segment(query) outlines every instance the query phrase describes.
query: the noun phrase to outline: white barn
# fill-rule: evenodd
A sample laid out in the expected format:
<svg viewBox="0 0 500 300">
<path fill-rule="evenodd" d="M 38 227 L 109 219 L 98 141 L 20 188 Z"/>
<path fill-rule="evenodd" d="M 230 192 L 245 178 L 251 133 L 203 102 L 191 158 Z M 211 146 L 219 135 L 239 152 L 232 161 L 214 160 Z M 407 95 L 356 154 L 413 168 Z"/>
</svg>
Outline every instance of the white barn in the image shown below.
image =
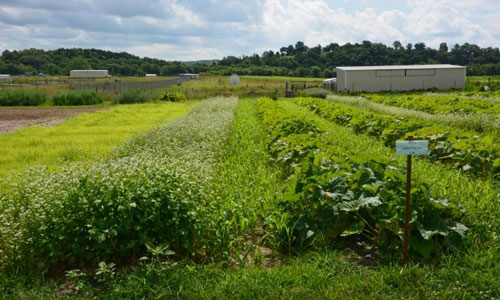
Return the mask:
<svg viewBox="0 0 500 300">
<path fill-rule="evenodd" d="M 199 74 L 187 73 L 186 73 L 179 74 L 179 77 L 182 78 L 192 79 L 199 78 Z"/>
<path fill-rule="evenodd" d="M 463 66 L 444 64 L 439 65 L 404 65 L 382 66 L 362 66 L 336 67 L 337 79 L 336 85 L 339 92 L 369 92 L 392 91 L 424 90 L 432 88 L 436 88 L 441 90 L 454 89 L 459 89 L 464 86 L 466 77 L 466 68 Z"/>
<path fill-rule="evenodd" d="M 336 78 L 330 78 L 322 81 L 322 85 L 323 89 L 330 90 L 336 90 Z"/>
<path fill-rule="evenodd" d="M 70 73 L 70 78 L 104 78 L 108 77 L 108 70 L 71 70 Z"/>
<path fill-rule="evenodd" d="M 10 75 L 8 74 L 0 74 L 0 82 L 4 82 L 2 83 L 8 82 L 12 82 L 12 79 Z"/>
</svg>

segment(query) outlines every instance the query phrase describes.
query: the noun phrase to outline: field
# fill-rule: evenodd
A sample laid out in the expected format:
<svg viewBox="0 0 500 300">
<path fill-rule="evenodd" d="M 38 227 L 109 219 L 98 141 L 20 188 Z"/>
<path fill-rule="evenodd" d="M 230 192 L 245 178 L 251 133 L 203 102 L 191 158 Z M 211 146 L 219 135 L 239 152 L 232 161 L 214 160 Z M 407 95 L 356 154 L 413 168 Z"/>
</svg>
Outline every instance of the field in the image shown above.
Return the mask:
<svg viewBox="0 0 500 300">
<path fill-rule="evenodd" d="M 98 157 L 105 157 L 110 154 L 114 147 L 120 144 L 137 133 L 149 130 L 155 125 L 177 117 L 187 112 L 194 103 L 138 104 L 105 109 L 98 112 L 81 114 L 57 125 L 53 125 L 72 114 L 77 113 L 94 111 L 97 109 L 45 108 L 40 112 L 38 108 L 20 109 L 0 109 L 0 116 L 9 115 L 14 110 L 22 114 L 15 119 L 6 121 L 9 126 L 18 122 L 20 118 L 36 118 L 43 115 L 51 126 L 36 126 L 18 130 L 12 133 L 0 135 L 0 142 L 2 146 L 2 155 L 0 159 L 0 176 L 3 177 L 24 170 L 29 167 L 40 165 L 46 166 L 50 168 L 86 159 Z"/>
<path fill-rule="evenodd" d="M 168 92 L 179 92 L 194 100 L 179 103 L 161 102 L 121 105 L 72 117 L 50 127 L 29 127 L 1 135 L 0 177 L 4 178 L 0 187 L 0 296 L 15 299 L 88 298 L 113 299 L 262 299 L 499 299 L 500 220 L 500 97 L 494 92 L 419 92 L 386 94 L 330 95 L 324 99 L 307 97 L 282 98 L 285 78 L 244 76 L 239 86 L 229 87 L 226 77 L 207 77 L 166 88 Z M 404 223 L 405 177 L 406 158 L 395 155 L 394 143 L 410 135 L 430 141 L 429 156 L 414 158 L 413 171 L 409 266 L 402 265 L 402 228 Z M 319 85 L 315 80 L 303 79 L 300 84 Z"/>
<path fill-rule="evenodd" d="M 272 97 L 282 97 L 285 93 L 285 82 L 290 82 L 290 90 L 292 83 L 296 85 L 298 89 L 303 89 L 309 87 L 316 87 L 321 86 L 321 79 L 313 78 L 291 77 L 276 77 L 254 76 L 241 76 L 239 85 L 231 86 L 227 76 L 202 76 L 200 79 L 192 80 L 182 84 L 181 86 L 173 85 L 165 89 L 171 91 L 181 92 L 191 99 L 202 99 L 221 95 L 228 96 L 251 97 L 267 96 Z"/>
<path fill-rule="evenodd" d="M 93 112 L 107 108 L 99 107 L 68 108 L 41 108 L 29 109 L 16 107 L 18 108 L 9 108 L 0 110 L 0 133 L 7 133 L 19 129 L 35 125 L 48 126 L 52 126 L 72 116 L 87 112 Z"/>
<path fill-rule="evenodd" d="M 164 81 L 175 78 L 170 76 L 152 77 L 126 77 L 106 78 L 80 81 L 61 76 L 54 76 L 50 77 L 23 77 L 15 78 L 15 85 L 5 85 L 0 88 L 0 107 L 6 105 L 2 103 L 2 94 L 10 92 L 22 92 L 26 94 L 41 94 L 47 99 L 38 104 L 33 105 L 50 106 L 54 104 L 53 97 L 62 94 L 87 92 L 96 90 L 103 95 L 103 105 L 109 105 L 122 95 L 131 85 L 142 84 L 143 93 L 148 95 L 149 100 L 155 99 L 164 91 L 184 93 L 188 99 L 202 99 L 221 95 L 226 96 L 254 97 L 265 96 L 276 98 L 285 94 L 285 83 L 290 82 L 289 89 L 294 91 L 294 95 L 300 95 L 300 91 L 306 88 L 321 86 L 321 79 L 316 78 L 292 77 L 242 76 L 240 84 L 236 86 L 231 86 L 227 76 L 202 76 L 201 78 L 160 88 L 154 87 L 150 84 L 160 80 Z M 93 83 L 108 83 L 110 85 L 95 87 Z M 137 87 L 131 90 L 137 91 Z M 73 83 L 73 90 L 70 89 Z"/>
</svg>

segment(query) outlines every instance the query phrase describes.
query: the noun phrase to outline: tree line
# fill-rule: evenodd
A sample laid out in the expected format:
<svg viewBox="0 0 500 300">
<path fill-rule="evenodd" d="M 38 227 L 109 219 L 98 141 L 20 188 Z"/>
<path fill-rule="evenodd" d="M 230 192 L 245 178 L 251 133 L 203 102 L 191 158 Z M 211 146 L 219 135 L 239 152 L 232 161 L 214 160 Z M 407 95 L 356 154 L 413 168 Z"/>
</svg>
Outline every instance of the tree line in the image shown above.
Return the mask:
<svg viewBox="0 0 500 300">
<path fill-rule="evenodd" d="M 463 65 L 468 67 L 467 71 L 468 75 L 500 75 L 500 55 L 499 48 L 488 47 L 484 48 L 469 43 L 457 44 L 450 48 L 444 42 L 436 49 L 426 46 L 423 42 L 404 45 L 398 41 L 389 46 L 384 44 L 365 41 L 358 43 L 341 45 L 334 43 L 325 46 L 319 45 L 310 47 L 299 41 L 294 45 L 285 46 L 276 51 L 271 50 L 258 54 L 238 57 L 228 56 L 218 60 L 194 62 L 169 61 L 145 57 L 143 58 L 124 52 L 119 53 L 95 49 L 61 49 L 53 50 L 29 49 L 17 51 L 4 50 L 0 59 L 0 73 L 16 75 L 24 74 L 29 75 L 43 74 L 52 75 L 68 75 L 71 69 L 107 69 L 114 76 L 132 76 L 150 73 L 162 75 L 174 75 L 185 72 L 224 75 L 235 73 L 243 75 L 261 75 L 319 77 L 335 77 L 334 68 L 338 66 L 396 65 L 405 64 L 441 64 L 445 63 Z"/>
</svg>

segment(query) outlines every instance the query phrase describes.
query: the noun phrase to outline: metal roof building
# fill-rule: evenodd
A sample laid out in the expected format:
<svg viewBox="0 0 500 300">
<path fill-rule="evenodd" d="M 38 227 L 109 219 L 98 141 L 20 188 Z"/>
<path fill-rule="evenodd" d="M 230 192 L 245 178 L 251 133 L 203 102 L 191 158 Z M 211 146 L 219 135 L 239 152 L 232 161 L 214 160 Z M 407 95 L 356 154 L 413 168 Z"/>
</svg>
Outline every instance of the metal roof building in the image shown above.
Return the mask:
<svg viewBox="0 0 500 300">
<path fill-rule="evenodd" d="M 199 78 L 199 74 L 187 73 L 183 73 L 178 75 L 180 76 L 178 77 L 183 78 L 189 78 L 187 79 Z"/>
<path fill-rule="evenodd" d="M 370 92 L 393 91 L 424 90 L 434 88 L 443 90 L 450 89 L 461 89 L 465 83 L 466 69 L 462 66 L 443 64 L 438 65 L 404 65 L 382 66 L 360 66 L 336 67 L 337 77 L 336 87 L 338 92 Z"/>
<path fill-rule="evenodd" d="M 322 85 L 323 89 L 332 90 L 336 90 L 336 78 L 330 78 L 322 81 Z"/>
<path fill-rule="evenodd" d="M 10 75 L 8 74 L 0 74 L 0 82 L 12 82 L 12 79 Z"/>
<path fill-rule="evenodd" d="M 70 78 L 103 78 L 108 77 L 108 70 L 70 70 Z"/>
</svg>

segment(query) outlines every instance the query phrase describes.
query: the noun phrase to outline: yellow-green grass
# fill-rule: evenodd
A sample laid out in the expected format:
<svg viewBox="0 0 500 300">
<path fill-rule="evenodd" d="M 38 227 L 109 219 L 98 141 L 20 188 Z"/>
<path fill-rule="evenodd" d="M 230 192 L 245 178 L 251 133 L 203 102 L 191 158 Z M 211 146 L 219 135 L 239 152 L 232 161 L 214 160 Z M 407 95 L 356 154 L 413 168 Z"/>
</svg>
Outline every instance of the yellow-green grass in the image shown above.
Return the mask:
<svg viewBox="0 0 500 300">
<path fill-rule="evenodd" d="M 479 81 L 486 82 L 489 80 L 500 80 L 500 75 L 484 75 L 482 76 L 467 76 L 467 80 L 475 81 Z"/>
<path fill-rule="evenodd" d="M 247 79 L 251 79 L 269 81 L 278 81 L 282 82 L 291 81 L 289 82 L 295 81 L 304 82 L 302 81 L 313 82 L 321 82 L 325 79 L 323 78 L 302 77 L 277 76 L 260 76 L 248 75 L 244 75 L 240 78 Z"/>
<path fill-rule="evenodd" d="M 13 78 L 13 83 L 18 84 L 24 84 L 11 86 L 9 85 L 4 85 L 0 87 L 0 91 L 5 90 L 17 90 L 40 91 L 44 92 L 50 96 L 57 93 L 64 93 L 70 91 L 70 83 L 87 82 L 93 83 L 112 82 L 118 81 L 123 83 L 132 82 L 148 82 L 166 80 L 178 77 L 176 76 L 168 76 L 146 77 L 145 76 L 139 77 L 114 77 L 108 78 L 86 79 L 72 79 L 68 76 L 49 76 L 45 77 L 29 76 L 23 76 L 17 77 L 17 76 Z"/>
<path fill-rule="evenodd" d="M 79 115 L 52 127 L 44 127 L 36 126 L 18 130 L 10 134 L 0 135 L 0 177 L 4 177 L 24 171 L 29 167 L 40 165 L 46 166 L 50 169 L 56 169 L 65 164 L 100 157 L 105 157 L 110 155 L 115 147 L 122 144 L 136 133 L 146 131 L 164 122 L 182 116 L 197 103 L 192 101 L 182 103 L 155 103 L 123 105 L 107 110 Z"/>
<path fill-rule="evenodd" d="M 179 85 L 171 85 L 164 90 L 175 92 L 183 92 L 188 98 L 195 99 L 200 99 L 222 95 L 227 96 L 252 97 L 269 96 L 284 96 L 285 92 L 285 81 L 291 81 L 300 82 L 302 87 L 318 87 L 321 83 L 321 79 L 309 80 L 313 78 L 289 77 L 257 76 L 242 76 L 238 85 L 233 86 L 229 84 L 229 76 L 201 76 L 201 78 L 187 81 Z"/>
</svg>

